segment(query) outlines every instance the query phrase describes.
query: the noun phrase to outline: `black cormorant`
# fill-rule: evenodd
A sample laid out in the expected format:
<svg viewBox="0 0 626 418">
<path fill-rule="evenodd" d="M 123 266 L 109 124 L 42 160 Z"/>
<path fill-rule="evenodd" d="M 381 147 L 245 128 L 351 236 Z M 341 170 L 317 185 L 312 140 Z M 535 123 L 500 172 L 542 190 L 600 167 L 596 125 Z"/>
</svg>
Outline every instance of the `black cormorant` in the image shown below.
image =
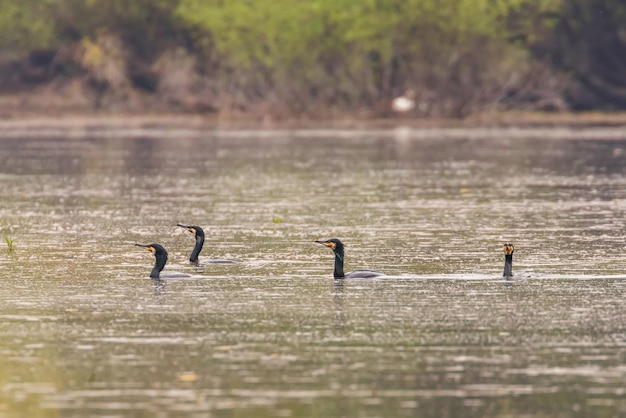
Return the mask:
<svg viewBox="0 0 626 418">
<path fill-rule="evenodd" d="M 168 258 L 168 253 L 162 245 L 158 244 L 150 244 L 146 245 L 138 244 L 134 245 L 145 248 L 152 253 L 155 257 L 155 263 L 153 268 L 150 274 L 150 278 L 155 279 L 160 279 L 161 275 L 160 274 L 167 262 Z M 163 277 L 168 278 L 174 278 L 191 277 L 190 275 L 182 273 L 170 273 L 163 276 Z"/>
<path fill-rule="evenodd" d="M 199 255 L 203 247 L 205 236 L 204 232 L 202 228 L 198 226 L 194 226 L 179 224 L 177 226 L 184 228 L 194 235 L 196 243 L 192 252 L 189 259 L 190 263 L 196 266 L 200 265 L 199 259 Z M 240 262 L 232 259 L 208 259 L 203 261 L 203 263 L 224 264 L 235 264 Z"/>
<path fill-rule="evenodd" d="M 356 270 L 350 273 L 344 274 L 344 245 L 340 240 L 333 238 L 334 239 L 322 240 L 316 240 L 315 242 L 326 246 L 332 249 L 335 255 L 334 272 L 334 279 L 355 278 L 372 278 L 384 275 L 383 272 L 371 270 Z"/>
<path fill-rule="evenodd" d="M 510 243 L 505 243 L 503 247 L 505 256 L 505 262 L 504 266 L 503 277 L 509 279 L 513 277 L 512 268 L 512 262 L 514 250 L 514 246 Z"/>
</svg>

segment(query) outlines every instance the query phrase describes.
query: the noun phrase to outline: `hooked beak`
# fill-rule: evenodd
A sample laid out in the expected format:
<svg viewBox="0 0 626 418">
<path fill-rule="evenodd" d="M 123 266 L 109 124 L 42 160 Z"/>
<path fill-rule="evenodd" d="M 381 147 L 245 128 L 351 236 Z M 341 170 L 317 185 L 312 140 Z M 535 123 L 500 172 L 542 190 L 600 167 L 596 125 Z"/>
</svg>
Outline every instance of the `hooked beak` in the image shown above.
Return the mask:
<svg viewBox="0 0 626 418">
<path fill-rule="evenodd" d="M 140 247 L 145 248 L 150 252 L 154 254 L 155 253 L 155 249 L 151 245 L 147 245 L 137 244 L 137 243 L 133 245 Z"/>
<path fill-rule="evenodd" d="M 178 223 L 177 226 L 180 227 L 187 229 L 187 230 L 195 236 L 196 235 L 196 231 L 193 227 L 185 225 Z"/>
<path fill-rule="evenodd" d="M 332 249 L 333 250 L 335 250 L 336 246 L 336 244 L 330 241 L 316 240 L 315 242 L 326 246 Z"/>
</svg>

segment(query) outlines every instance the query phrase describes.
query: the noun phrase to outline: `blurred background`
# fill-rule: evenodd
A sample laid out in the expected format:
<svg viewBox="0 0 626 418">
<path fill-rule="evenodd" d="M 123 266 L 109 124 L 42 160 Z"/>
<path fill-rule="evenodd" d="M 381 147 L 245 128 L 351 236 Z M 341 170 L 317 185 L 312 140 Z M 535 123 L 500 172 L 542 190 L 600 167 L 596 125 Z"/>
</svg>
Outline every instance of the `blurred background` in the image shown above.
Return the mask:
<svg viewBox="0 0 626 418">
<path fill-rule="evenodd" d="M 367 118 L 391 116 L 391 100 L 404 95 L 412 102 L 407 117 L 461 117 L 486 111 L 518 111 L 617 110 L 626 108 L 626 4 L 621 0 L 245 0 L 233 1 L 211 0 L 0 0 L 0 115 L 7 117 L 20 112 L 161 112 L 218 114 L 223 117 L 284 118 L 353 116 Z"/>
</svg>

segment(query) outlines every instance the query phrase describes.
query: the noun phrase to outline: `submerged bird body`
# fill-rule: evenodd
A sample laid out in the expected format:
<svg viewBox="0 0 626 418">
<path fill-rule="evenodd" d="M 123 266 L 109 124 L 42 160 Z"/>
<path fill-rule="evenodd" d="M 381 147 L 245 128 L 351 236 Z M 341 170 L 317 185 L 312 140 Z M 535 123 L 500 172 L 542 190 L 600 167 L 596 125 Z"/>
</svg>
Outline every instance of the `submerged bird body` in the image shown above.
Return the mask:
<svg viewBox="0 0 626 418">
<path fill-rule="evenodd" d="M 190 263 L 196 266 L 200 265 L 199 255 L 203 247 L 205 239 L 205 235 L 203 229 L 198 226 L 178 224 L 176 225 L 186 229 L 193 234 L 196 242 L 189 259 Z M 227 259 L 209 259 L 203 261 L 204 263 L 223 264 L 234 264 L 239 262 L 237 260 Z"/>
<path fill-rule="evenodd" d="M 370 270 L 357 270 L 350 272 L 345 275 L 344 278 L 350 279 L 359 278 L 373 278 L 378 277 L 383 275 L 383 273 L 378 271 Z"/>
<path fill-rule="evenodd" d="M 514 246 L 510 243 L 506 243 L 503 247 L 505 255 L 505 263 L 504 267 L 503 276 L 504 277 L 508 279 L 513 277 L 512 268 L 512 262 L 514 250 Z"/>
<path fill-rule="evenodd" d="M 168 253 L 162 245 L 158 244 L 150 244 L 146 245 L 138 244 L 134 245 L 145 248 L 152 253 L 155 257 L 155 263 L 152 270 L 150 274 L 150 278 L 155 279 L 161 279 L 161 272 L 165 266 L 167 262 L 168 258 Z M 171 273 L 163 276 L 167 278 L 172 278 L 191 277 L 190 275 L 182 273 Z"/>
<path fill-rule="evenodd" d="M 335 279 L 342 279 L 346 278 L 350 279 L 355 278 L 372 278 L 382 276 L 384 273 L 373 270 L 357 270 L 344 274 L 344 245 L 339 239 L 334 238 L 327 240 L 318 240 L 314 242 L 325 245 L 333 250 L 335 256 L 334 269 L 333 275 Z"/>
</svg>

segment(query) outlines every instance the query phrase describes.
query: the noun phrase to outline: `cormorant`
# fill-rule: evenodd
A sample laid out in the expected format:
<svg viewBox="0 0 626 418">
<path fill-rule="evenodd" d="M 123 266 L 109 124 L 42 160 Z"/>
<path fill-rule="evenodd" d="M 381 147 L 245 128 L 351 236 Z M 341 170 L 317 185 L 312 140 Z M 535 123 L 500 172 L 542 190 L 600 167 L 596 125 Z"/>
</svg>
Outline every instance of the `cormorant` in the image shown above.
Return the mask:
<svg viewBox="0 0 626 418">
<path fill-rule="evenodd" d="M 204 232 L 202 228 L 198 226 L 190 226 L 181 224 L 177 224 L 177 226 L 184 228 L 194 235 L 196 243 L 192 252 L 189 259 L 190 263 L 196 266 L 200 264 L 198 257 L 203 247 L 205 236 Z M 208 259 L 203 261 L 203 263 L 224 264 L 235 264 L 240 262 L 232 259 Z"/>
<path fill-rule="evenodd" d="M 168 253 L 162 245 L 158 244 L 151 244 L 145 245 L 139 244 L 135 244 L 136 246 L 145 248 L 152 253 L 155 257 L 155 263 L 152 270 L 150 274 L 150 278 L 159 280 L 158 279 L 162 278 L 160 274 L 167 262 L 168 258 Z M 191 277 L 190 275 L 182 273 L 170 273 L 163 276 L 166 278 L 174 278 Z"/>
<path fill-rule="evenodd" d="M 356 270 L 350 273 L 344 274 L 344 245 L 339 239 L 333 238 L 334 239 L 322 240 L 316 240 L 315 242 L 326 246 L 332 249 L 335 255 L 334 272 L 334 279 L 355 278 L 372 278 L 384 275 L 383 272 L 371 270 Z"/>
<path fill-rule="evenodd" d="M 513 277 L 512 268 L 512 262 L 514 250 L 514 247 L 512 243 L 505 243 L 503 247 L 505 256 L 505 262 L 504 266 L 503 277 L 509 279 Z"/>
</svg>

